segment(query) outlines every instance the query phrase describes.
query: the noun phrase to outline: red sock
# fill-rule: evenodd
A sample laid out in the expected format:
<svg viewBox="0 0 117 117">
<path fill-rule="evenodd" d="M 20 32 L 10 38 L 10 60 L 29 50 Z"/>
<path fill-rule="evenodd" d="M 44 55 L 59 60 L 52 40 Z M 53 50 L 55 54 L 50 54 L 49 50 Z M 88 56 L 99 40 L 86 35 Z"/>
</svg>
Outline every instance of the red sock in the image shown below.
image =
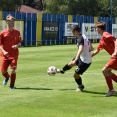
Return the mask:
<svg viewBox="0 0 117 117">
<path fill-rule="evenodd" d="M 111 76 L 106 76 L 108 77 L 104 77 L 106 78 L 106 82 L 108 86 L 109 90 L 113 90 L 113 86 Z"/>
<path fill-rule="evenodd" d="M 112 80 L 116 82 L 117 84 L 117 76 L 113 73 L 111 76 Z"/>
<path fill-rule="evenodd" d="M 12 74 L 11 73 L 11 77 L 10 86 L 14 86 L 16 78 L 16 73 Z"/>
<path fill-rule="evenodd" d="M 7 71 L 5 74 L 1 74 L 6 78 L 9 78 L 10 76 Z"/>
</svg>

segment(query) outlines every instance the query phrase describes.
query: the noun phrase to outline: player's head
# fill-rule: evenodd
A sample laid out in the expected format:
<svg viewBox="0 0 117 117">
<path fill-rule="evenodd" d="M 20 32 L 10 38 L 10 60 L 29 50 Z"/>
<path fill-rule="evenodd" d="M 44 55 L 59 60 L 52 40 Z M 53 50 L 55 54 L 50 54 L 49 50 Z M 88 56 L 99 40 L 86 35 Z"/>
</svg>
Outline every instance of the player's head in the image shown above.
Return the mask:
<svg viewBox="0 0 117 117">
<path fill-rule="evenodd" d="M 106 28 L 106 23 L 102 21 L 98 22 L 95 24 L 96 30 L 98 33 L 99 33 L 105 30 Z"/>
<path fill-rule="evenodd" d="M 9 13 L 6 17 L 6 22 L 8 26 L 14 27 L 15 18 L 10 14 Z"/>
<path fill-rule="evenodd" d="M 72 33 L 75 37 L 78 37 L 80 33 L 80 27 L 77 25 L 73 25 L 75 26 L 71 27 Z"/>
</svg>

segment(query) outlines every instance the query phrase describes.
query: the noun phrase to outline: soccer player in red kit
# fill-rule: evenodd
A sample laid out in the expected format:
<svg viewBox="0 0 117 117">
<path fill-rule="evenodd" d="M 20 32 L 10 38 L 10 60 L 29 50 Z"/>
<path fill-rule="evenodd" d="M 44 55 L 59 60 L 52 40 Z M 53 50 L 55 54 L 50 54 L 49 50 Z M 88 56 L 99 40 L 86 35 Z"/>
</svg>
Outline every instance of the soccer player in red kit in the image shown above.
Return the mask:
<svg viewBox="0 0 117 117">
<path fill-rule="evenodd" d="M 96 26 L 96 31 L 102 36 L 100 40 L 100 42 L 97 48 L 92 54 L 92 56 L 94 56 L 99 53 L 100 50 L 105 49 L 111 56 L 110 60 L 107 63 L 102 70 L 102 72 L 106 80 L 107 85 L 109 89 L 108 93 L 104 95 L 107 97 L 111 96 L 116 95 L 116 93 L 113 87 L 112 80 L 116 82 L 117 84 L 117 76 L 111 71 L 113 70 L 117 70 L 117 40 L 114 36 L 109 33 L 105 31 L 106 25 L 106 23 L 101 21 L 97 23 L 96 22 L 95 28 Z"/>
<path fill-rule="evenodd" d="M 16 73 L 17 63 L 19 52 L 18 48 L 21 44 L 21 39 L 20 32 L 18 30 L 14 29 L 14 25 L 15 19 L 12 15 L 8 14 L 10 15 L 7 15 L 6 20 L 7 28 L 1 32 L 0 33 L 0 49 L 2 53 L 1 60 L 1 70 L 2 74 L 4 77 L 3 85 L 6 85 L 10 77 L 10 88 L 13 89 L 14 89 L 15 82 L 16 78 Z M 9 65 L 10 67 L 11 74 L 8 73 L 8 69 Z"/>
</svg>

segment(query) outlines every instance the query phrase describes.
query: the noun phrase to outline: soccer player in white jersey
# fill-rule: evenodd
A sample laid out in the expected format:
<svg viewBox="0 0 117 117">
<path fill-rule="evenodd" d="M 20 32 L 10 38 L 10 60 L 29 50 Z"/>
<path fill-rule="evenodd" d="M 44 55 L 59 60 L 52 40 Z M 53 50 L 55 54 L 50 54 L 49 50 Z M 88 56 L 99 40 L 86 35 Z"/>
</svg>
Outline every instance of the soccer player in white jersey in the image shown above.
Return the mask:
<svg viewBox="0 0 117 117">
<path fill-rule="evenodd" d="M 88 68 L 91 64 L 92 62 L 92 58 L 91 51 L 95 49 L 93 47 L 92 45 L 86 36 L 80 32 L 80 27 L 78 25 L 74 25 L 71 29 L 72 30 L 72 34 L 77 38 L 77 42 L 78 50 L 75 58 L 63 67 L 63 69 L 57 69 L 57 72 L 60 73 L 64 74 L 65 72 L 66 71 L 71 69 L 72 67 L 77 66 L 78 66 L 75 70 L 74 74 L 73 75 L 73 76 L 75 80 L 78 85 L 78 89 L 77 87 L 76 91 L 82 91 L 84 89 L 84 85 L 82 83 L 82 79 L 80 75 L 82 75 Z"/>
</svg>

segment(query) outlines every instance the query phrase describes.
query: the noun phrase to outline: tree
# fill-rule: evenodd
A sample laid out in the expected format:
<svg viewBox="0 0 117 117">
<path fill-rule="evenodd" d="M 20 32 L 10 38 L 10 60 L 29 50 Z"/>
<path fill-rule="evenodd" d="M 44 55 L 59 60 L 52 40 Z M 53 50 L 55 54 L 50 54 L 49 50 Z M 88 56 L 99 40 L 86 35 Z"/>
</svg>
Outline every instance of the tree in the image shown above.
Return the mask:
<svg viewBox="0 0 117 117">
<path fill-rule="evenodd" d="M 101 9 L 99 13 L 100 16 L 103 16 L 110 17 L 111 13 L 111 0 L 102 0 L 104 1 L 99 1 L 98 5 L 99 4 L 100 5 L 100 9 Z M 117 15 L 117 0 L 112 0 L 112 17 L 116 17 Z"/>
<path fill-rule="evenodd" d="M 97 12 L 98 5 L 97 8 L 96 5 L 98 4 L 98 0 L 73 0 L 75 1 L 71 0 L 45 0 L 44 3 L 45 14 L 46 13 L 52 13 L 61 14 L 65 14 L 80 15 L 95 15 Z M 92 13 L 92 9 L 94 10 Z"/>
<path fill-rule="evenodd" d="M 43 4 L 44 6 L 44 13 L 60 14 L 75 15 L 79 15 L 94 16 L 108 16 L 109 18 L 110 14 L 110 0 L 44 0 Z M 113 16 L 117 16 L 117 0 L 112 0 L 113 2 Z"/>
<path fill-rule="evenodd" d="M 112 0 L 112 16 L 116 17 L 117 15 L 117 0 Z"/>
<path fill-rule="evenodd" d="M 0 0 L 0 10 L 7 11 L 19 11 L 21 7 L 22 1 L 23 0 Z"/>
</svg>

